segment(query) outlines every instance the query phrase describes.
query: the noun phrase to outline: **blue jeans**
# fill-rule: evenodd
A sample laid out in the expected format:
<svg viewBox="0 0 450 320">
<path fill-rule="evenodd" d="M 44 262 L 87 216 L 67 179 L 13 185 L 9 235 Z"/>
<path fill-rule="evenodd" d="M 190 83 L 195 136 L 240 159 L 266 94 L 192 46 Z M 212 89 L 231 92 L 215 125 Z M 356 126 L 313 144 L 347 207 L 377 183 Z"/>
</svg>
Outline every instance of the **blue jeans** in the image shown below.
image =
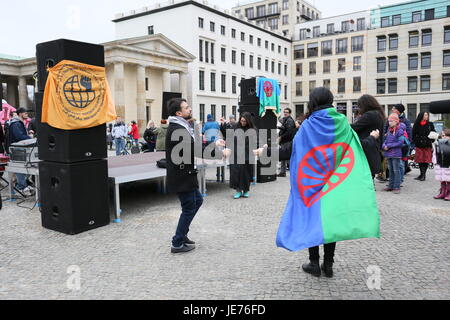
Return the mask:
<svg viewBox="0 0 450 320">
<path fill-rule="evenodd" d="M 16 173 L 17 182 L 16 187 L 18 190 L 22 190 L 26 188 L 28 186 L 26 180 L 26 176 L 27 175 L 23 174 Z"/>
<path fill-rule="evenodd" d="M 401 185 L 404 181 L 405 169 L 405 162 L 402 160 L 400 160 L 399 165 L 400 169 L 399 167 L 400 173 L 400 183 Z"/>
<path fill-rule="evenodd" d="M 155 151 L 156 143 L 148 143 L 149 152 L 153 152 Z"/>
<path fill-rule="evenodd" d="M 403 161 L 399 158 L 388 158 L 389 174 L 390 172 L 389 187 L 391 189 L 400 189 L 401 180 L 400 163 Z"/>
<path fill-rule="evenodd" d="M 182 246 L 186 237 L 189 232 L 190 225 L 198 211 L 203 203 L 203 198 L 198 189 L 194 191 L 179 193 L 177 194 L 181 203 L 182 211 L 178 224 L 175 235 L 172 240 L 172 246 L 178 248 Z"/>
<path fill-rule="evenodd" d="M 121 138 L 116 138 L 114 139 L 115 143 L 116 151 L 116 156 L 122 155 L 121 154 L 122 152 L 125 147 L 125 139 Z"/>
</svg>

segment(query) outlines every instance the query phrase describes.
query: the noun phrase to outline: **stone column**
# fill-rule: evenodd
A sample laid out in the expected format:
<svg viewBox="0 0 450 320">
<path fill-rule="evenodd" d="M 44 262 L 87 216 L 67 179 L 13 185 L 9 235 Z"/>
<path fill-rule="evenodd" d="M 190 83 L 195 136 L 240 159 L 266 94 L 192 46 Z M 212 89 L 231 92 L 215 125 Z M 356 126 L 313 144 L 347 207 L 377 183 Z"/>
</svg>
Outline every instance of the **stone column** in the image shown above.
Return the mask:
<svg viewBox="0 0 450 320">
<path fill-rule="evenodd" d="M 163 92 L 171 92 L 171 81 L 170 70 L 164 69 L 163 72 L 162 76 L 163 80 Z"/>
<path fill-rule="evenodd" d="M 24 76 L 20 76 L 19 79 L 19 107 L 28 108 L 27 103 L 27 94 L 28 96 L 27 89 L 26 79 Z"/>
<path fill-rule="evenodd" d="M 182 98 L 187 99 L 187 73 L 183 72 L 180 72 L 179 76 L 180 82 L 179 87 L 180 85 L 180 91 L 182 94 Z"/>
<path fill-rule="evenodd" d="M 7 81 L 7 90 L 5 99 L 10 105 L 15 107 L 17 104 L 17 100 L 16 98 L 18 94 L 17 79 L 10 77 Z"/>
<path fill-rule="evenodd" d="M 136 97 L 137 115 L 137 121 L 139 129 L 141 136 L 145 130 L 147 124 L 146 121 L 146 95 L 145 84 L 146 72 L 145 66 L 139 65 L 137 67 L 137 93 Z"/>
<path fill-rule="evenodd" d="M 124 66 L 124 62 L 115 62 L 114 65 L 114 81 L 115 99 L 115 103 L 117 116 L 120 116 L 125 122 L 125 83 Z"/>
</svg>

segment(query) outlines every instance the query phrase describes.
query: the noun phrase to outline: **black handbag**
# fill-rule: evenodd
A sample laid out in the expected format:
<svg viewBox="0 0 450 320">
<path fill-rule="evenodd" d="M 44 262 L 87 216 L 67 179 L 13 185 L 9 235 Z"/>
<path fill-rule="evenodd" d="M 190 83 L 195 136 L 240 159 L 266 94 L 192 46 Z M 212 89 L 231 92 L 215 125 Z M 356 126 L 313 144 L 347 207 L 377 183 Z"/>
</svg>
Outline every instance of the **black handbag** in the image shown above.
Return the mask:
<svg viewBox="0 0 450 320">
<path fill-rule="evenodd" d="M 166 159 L 162 159 L 158 161 L 157 162 L 157 167 L 160 168 L 165 168 L 163 169 L 167 168 L 167 161 Z"/>
</svg>

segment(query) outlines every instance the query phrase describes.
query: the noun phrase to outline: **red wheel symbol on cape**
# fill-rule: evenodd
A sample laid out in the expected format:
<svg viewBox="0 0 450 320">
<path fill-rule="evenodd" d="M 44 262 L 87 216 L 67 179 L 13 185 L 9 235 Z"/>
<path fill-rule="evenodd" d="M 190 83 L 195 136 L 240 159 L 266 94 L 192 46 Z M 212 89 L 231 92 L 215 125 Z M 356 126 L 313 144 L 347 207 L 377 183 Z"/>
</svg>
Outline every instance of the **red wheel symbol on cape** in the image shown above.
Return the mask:
<svg viewBox="0 0 450 320">
<path fill-rule="evenodd" d="M 347 143 L 337 143 L 335 144 L 325 145 L 314 148 L 307 153 L 302 160 L 298 168 L 297 181 L 298 188 L 302 199 L 305 206 L 309 208 L 326 194 L 330 192 L 342 183 L 349 175 L 353 169 L 355 160 L 352 148 Z"/>
</svg>

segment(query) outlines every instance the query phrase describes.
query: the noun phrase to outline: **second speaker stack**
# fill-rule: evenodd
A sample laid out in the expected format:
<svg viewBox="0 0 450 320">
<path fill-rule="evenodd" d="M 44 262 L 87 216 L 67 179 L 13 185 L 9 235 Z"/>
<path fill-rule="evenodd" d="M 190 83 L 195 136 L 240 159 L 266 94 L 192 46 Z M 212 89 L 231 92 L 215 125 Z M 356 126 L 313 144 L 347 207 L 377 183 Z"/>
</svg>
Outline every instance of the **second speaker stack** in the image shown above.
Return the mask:
<svg viewBox="0 0 450 320">
<path fill-rule="evenodd" d="M 96 66 L 104 67 L 104 46 L 68 40 L 62 39 L 38 44 L 36 50 L 36 54 L 38 69 L 38 84 L 39 92 L 35 93 L 36 120 L 39 157 L 40 191 L 42 226 L 48 229 L 72 235 L 110 224 L 108 188 L 108 174 L 106 132 L 106 124 L 87 129 L 71 130 L 63 130 L 55 128 L 41 122 L 43 96 L 48 73 L 46 67 L 51 67 L 64 60 L 69 60 Z"/>
</svg>

